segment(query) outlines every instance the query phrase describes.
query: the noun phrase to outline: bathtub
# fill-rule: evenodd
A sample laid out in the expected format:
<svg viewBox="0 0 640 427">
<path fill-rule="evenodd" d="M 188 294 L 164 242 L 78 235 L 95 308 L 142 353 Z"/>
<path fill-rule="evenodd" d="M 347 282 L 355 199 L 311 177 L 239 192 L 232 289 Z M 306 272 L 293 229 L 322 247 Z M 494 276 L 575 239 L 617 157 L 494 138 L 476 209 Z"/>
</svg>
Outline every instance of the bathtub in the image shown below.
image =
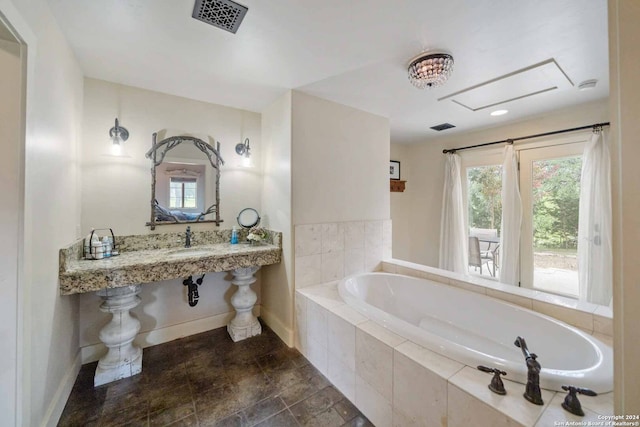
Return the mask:
<svg viewBox="0 0 640 427">
<path fill-rule="evenodd" d="M 522 336 L 526 341 L 530 352 L 536 354 L 541 365 L 540 386 L 550 390 L 562 391 L 561 385 L 572 385 L 589 388 L 599 393 L 613 391 L 613 358 L 611 348 L 593 337 L 560 321 L 533 311 L 476 293 L 459 289 L 432 281 L 394 274 L 382 273 L 366 273 L 345 278 L 339 283 L 338 290 L 345 302 L 366 316 L 399 335 L 435 352 L 469 366 L 485 365 L 491 367 L 498 367 L 507 372 L 506 378 L 525 384 L 528 375 L 522 350 L 514 345 L 515 337 Z"/>
</svg>

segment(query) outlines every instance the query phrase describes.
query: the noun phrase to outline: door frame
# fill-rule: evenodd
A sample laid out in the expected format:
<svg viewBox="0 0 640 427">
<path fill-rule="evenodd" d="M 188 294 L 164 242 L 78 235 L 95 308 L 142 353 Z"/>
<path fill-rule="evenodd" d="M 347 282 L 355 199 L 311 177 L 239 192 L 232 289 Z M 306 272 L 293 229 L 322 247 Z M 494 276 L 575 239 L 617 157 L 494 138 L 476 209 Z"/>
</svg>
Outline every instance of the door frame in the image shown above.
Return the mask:
<svg viewBox="0 0 640 427">
<path fill-rule="evenodd" d="M 19 124 L 19 136 L 17 141 L 10 142 L 12 150 L 17 148 L 18 153 L 17 178 L 18 178 L 17 203 L 11 212 L 17 215 L 16 223 L 17 231 L 17 242 L 9 262 L 15 262 L 16 268 L 16 277 L 15 290 L 12 295 L 16 301 L 8 304 L 15 307 L 15 316 L 12 322 L 15 326 L 15 343 L 5 343 L 8 347 L 5 351 L 11 352 L 15 357 L 15 362 L 10 368 L 14 377 L 14 390 L 4 390 L 14 396 L 14 409 L 12 413 L 4 415 L 16 425 L 27 425 L 29 421 L 29 377 L 28 366 L 29 350 L 28 343 L 25 339 L 25 325 L 28 321 L 26 301 L 29 293 L 26 286 L 25 273 L 25 164 L 27 109 L 28 98 L 27 91 L 27 77 L 34 71 L 29 56 L 34 54 L 27 49 L 28 41 L 34 46 L 35 37 L 13 5 L 4 0 L 0 0 L 0 24 L 7 29 L 19 46 L 20 52 L 20 79 Z"/>
<path fill-rule="evenodd" d="M 518 150 L 519 180 L 519 185 L 522 204 L 522 218 L 520 248 L 520 286 L 526 288 L 549 293 L 555 293 L 546 289 L 537 289 L 534 285 L 534 264 L 533 235 L 533 198 L 530 190 L 532 177 L 531 161 L 568 157 L 581 156 L 590 133 L 555 143 L 551 141 L 547 144 L 536 146 L 524 147 Z"/>
</svg>

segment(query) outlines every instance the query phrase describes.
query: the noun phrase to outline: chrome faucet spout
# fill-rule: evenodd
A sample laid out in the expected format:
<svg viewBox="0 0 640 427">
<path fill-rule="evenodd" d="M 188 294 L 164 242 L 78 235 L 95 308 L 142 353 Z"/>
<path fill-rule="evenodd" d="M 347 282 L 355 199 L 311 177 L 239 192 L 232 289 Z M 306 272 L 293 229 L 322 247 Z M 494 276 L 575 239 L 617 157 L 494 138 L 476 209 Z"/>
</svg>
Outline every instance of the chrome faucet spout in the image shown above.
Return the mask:
<svg viewBox="0 0 640 427">
<path fill-rule="evenodd" d="M 191 246 L 191 231 L 190 226 L 187 226 L 186 232 L 185 235 L 185 248 L 190 248 Z"/>
</svg>

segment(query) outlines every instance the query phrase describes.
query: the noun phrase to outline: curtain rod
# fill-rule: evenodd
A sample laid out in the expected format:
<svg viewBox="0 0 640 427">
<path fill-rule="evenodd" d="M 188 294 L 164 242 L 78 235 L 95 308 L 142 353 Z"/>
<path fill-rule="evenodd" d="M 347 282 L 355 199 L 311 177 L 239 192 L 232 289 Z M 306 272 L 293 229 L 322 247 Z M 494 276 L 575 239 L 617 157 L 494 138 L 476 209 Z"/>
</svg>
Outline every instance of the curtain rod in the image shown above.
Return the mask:
<svg viewBox="0 0 640 427">
<path fill-rule="evenodd" d="M 492 145 L 506 143 L 512 143 L 516 141 L 535 138 L 552 135 L 582 130 L 591 129 L 596 129 L 601 128 L 604 126 L 608 126 L 611 124 L 608 122 L 604 122 L 591 125 L 584 126 L 567 129 L 548 132 L 520 137 L 485 143 L 451 149 L 443 149 L 443 153 L 454 153 L 457 151 Z"/>
</svg>

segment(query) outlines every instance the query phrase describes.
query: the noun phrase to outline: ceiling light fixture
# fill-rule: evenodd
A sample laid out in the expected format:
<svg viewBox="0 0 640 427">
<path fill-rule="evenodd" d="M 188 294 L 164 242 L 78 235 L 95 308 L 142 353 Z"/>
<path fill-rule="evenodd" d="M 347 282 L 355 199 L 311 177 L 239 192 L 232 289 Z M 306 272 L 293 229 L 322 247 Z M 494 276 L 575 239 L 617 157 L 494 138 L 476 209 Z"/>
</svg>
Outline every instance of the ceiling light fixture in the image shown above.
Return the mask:
<svg viewBox="0 0 640 427">
<path fill-rule="evenodd" d="M 414 86 L 420 89 L 428 88 L 439 86 L 445 83 L 451 74 L 454 61 L 451 55 L 444 53 L 432 53 L 424 52 L 410 60 L 408 68 L 409 80 Z"/>
<path fill-rule="evenodd" d="M 491 116 L 500 116 L 508 113 L 508 110 L 504 109 L 500 110 L 496 110 L 490 113 Z"/>
<path fill-rule="evenodd" d="M 110 155 L 121 157 L 128 157 L 123 147 L 122 143 L 129 138 L 129 133 L 127 129 L 119 125 L 118 119 L 116 117 L 115 122 L 115 126 L 109 130 L 109 135 L 112 143 L 111 148 Z"/>
</svg>

